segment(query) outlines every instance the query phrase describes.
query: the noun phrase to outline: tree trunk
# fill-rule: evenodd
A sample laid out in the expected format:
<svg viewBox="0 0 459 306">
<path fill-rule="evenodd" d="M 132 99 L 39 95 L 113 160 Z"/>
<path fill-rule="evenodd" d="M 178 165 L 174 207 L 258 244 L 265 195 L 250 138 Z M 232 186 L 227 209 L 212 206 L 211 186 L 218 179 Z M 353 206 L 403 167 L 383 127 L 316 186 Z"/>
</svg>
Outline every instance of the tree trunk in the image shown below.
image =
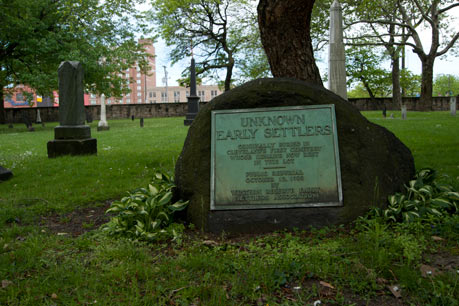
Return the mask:
<svg viewBox="0 0 459 306">
<path fill-rule="evenodd" d="M 4 98 L 3 85 L 0 85 L 0 124 L 5 124 L 6 122 L 6 118 L 4 104 Z"/>
<path fill-rule="evenodd" d="M 402 105 L 401 87 L 400 84 L 400 67 L 399 58 L 398 54 L 394 54 L 392 58 L 392 83 L 393 87 L 392 94 L 393 105 L 398 105 L 401 109 Z"/>
<path fill-rule="evenodd" d="M 230 56 L 229 59 L 229 64 L 227 67 L 226 76 L 225 80 L 224 87 L 225 92 L 230 90 L 231 86 L 232 71 L 233 71 L 235 61 L 234 60 L 232 56 Z"/>
<path fill-rule="evenodd" d="M 433 84 L 433 73 L 434 59 L 427 57 L 422 61 L 422 71 L 421 92 L 418 110 L 424 111 L 428 111 L 432 110 L 432 106 Z"/>
<path fill-rule="evenodd" d="M 314 57 L 310 33 L 310 24 L 312 11 L 315 0 L 260 0 L 258 6 L 258 18 L 261 40 L 265 51 L 274 77 L 284 77 L 293 78 L 314 83 L 323 86 L 319 71 L 316 65 Z"/>
</svg>

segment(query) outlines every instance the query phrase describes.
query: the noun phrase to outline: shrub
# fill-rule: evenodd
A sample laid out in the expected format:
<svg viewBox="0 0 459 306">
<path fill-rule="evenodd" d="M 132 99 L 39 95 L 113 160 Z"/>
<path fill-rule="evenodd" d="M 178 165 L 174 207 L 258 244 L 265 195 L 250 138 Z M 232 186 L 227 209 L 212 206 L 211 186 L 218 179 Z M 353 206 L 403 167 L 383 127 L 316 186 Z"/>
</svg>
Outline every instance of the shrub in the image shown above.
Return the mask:
<svg viewBox="0 0 459 306">
<path fill-rule="evenodd" d="M 181 211 L 187 206 L 188 202 L 179 201 L 172 203 L 174 183 L 173 182 L 173 177 L 163 172 L 157 172 L 150 183 L 147 188 L 140 188 L 128 193 L 128 196 L 124 197 L 119 201 L 114 201 L 106 212 L 116 214 L 109 222 L 101 228 L 110 235 L 125 237 L 132 239 L 151 241 L 167 239 L 171 238 L 175 240 L 183 230 L 184 226 L 173 222 L 173 216 L 176 211 Z"/>
<path fill-rule="evenodd" d="M 449 185 L 441 183 L 436 179 L 436 174 L 435 170 L 428 168 L 424 168 L 417 173 L 414 180 L 410 181 L 408 186 L 406 186 L 406 194 L 398 193 L 388 197 L 389 203 L 387 209 L 374 208 L 369 215 L 371 215 L 382 218 L 390 222 L 409 222 L 417 220 L 423 222 L 434 222 L 447 216 L 457 214 L 459 210 L 459 192 Z"/>
</svg>

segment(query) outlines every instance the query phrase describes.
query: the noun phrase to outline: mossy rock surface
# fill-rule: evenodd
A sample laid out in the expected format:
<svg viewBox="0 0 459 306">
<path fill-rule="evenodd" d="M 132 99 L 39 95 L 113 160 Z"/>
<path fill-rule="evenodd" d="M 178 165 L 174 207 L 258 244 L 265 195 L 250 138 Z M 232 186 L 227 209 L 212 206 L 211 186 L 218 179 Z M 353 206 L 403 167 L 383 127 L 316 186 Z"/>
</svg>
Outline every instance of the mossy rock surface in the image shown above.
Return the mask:
<svg viewBox="0 0 459 306">
<path fill-rule="evenodd" d="M 214 232 L 263 232 L 288 228 L 306 228 L 310 226 L 320 227 L 328 225 L 348 223 L 367 212 L 371 206 L 386 206 L 388 196 L 398 191 L 413 177 L 415 170 L 413 157 L 409 149 L 392 133 L 386 129 L 370 122 L 353 106 L 335 94 L 319 86 L 296 80 L 276 78 L 274 79 L 258 79 L 231 90 L 215 98 L 201 109 L 190 128 L 181 154 L 175 167 L 175 178 L 177 186 L 177 196 L 191 201 L 186 212 L 186 218 L 200 228 Z M 336 114 L 343 197 L 343 207 L 270 209 L 219 211 L 210 211 L 210 170 L 211 148 L 211 110 L 241 109 L 311 105 L 322 105 L 334 103 Z"/>
</svg>

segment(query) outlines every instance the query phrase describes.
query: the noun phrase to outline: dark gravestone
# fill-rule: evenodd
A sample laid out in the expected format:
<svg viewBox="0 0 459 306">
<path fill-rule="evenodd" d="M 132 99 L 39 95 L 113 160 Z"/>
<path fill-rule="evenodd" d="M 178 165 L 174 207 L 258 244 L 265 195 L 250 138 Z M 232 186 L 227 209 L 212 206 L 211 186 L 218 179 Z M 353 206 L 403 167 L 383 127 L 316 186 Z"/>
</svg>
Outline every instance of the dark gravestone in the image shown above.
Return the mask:
<svg viewBox="0 0 459 306">
<path fill-rule="evenodd" d="M 385 119 L 387 115 L 387 109 L 385 105 L 384 106 L 382 114 Z"/>
<path fill-rule="evenodd" d="M 131 117 L 132 122 L 133 121 L 134 121 L 135 118 L 133 114 Z"/>
<path fill-rule="evenodd" d="M 260 79 L 248 83 L 218 96 L 210 103 L 201 109 L 190 128 L 182 151 L 175 168 L 176 196 L 191 201 L 185 213 L 188 220 L 204 230 L 215 232 L 261 232 L 291 228 L 305 228 L 347 223 L 366 213 L 371 206 L 387 206 L 387 197 L 402 189 L 403 185 L 411 179 L 414 174 L 414 162 L 410 150 L 388 130 L 370 122 L 353 106 L 343 99 L 324 88 L 300 81 L 285 79 Z M 212 124 L 211 111 L 245 109 L 254 109 L 293 106 L 316 106 L 333 104 L 336 114 L 336 123 L 342 186 L 342 207 L 309 207 L 279 208 L 211 210 L 211 153 L 213 149 L 211 145 Z M 267 143 L 279 147 L 285 132 L 291 131 L 261 120 L 257 124 L 258 133 L 268 133 L 277 136 Z M 238 146 L 237 138 L 245 137 L 244 131 L 234 132 L 232 141 L 236 150 L 254 150 L 250 147 Z M 312 152 L 304 143 L 310 141 L 298 133 L 301 149 L 308 154 Z M 292 152 L 290 148 L 286 152 L 279 151 L 280 156 L 270 157 L 282 163 L 287 153 Z M 308 173 L 308 168 L 296 170 L 303 171 L 304 175 L 322 176 L 321 167 L 316 173 Z M 243 178 L 256 177 L 244 170 L 240 174 Z M 268 169 L 268 178 L 277 170 Z M 257 178 L 264 179 L 264 174 L 260 173 Z M 247 189 L 251 189 L 251 182 L 247 182 Z M 220 175 L 225 177 L 224 168 Z M 294 128 L 304 129 L 305 125 Z M 224 167 L 230 169 L 231 163 Z M 271 155 L 271 151 L 262 155 Z M 238 163 L 237 154 L 234 163 Z M 259 204 L 264 204 L 262 198 Z"/>
<path fill-rule="evenodd" d="M 195 66 L 195 61 L 193 57 L 191 61 L 190 76 L 190 94 L 187 98 L 187 101 L 188 111 L 186 115 L 186 119 L 184 121 L 184 125 L 187 126 L 191 125 L 194 119 L 197 115 L 199 111 L 199 100 L 200 100 L 199 96 L 197 96 L 196 73 Z"/>
<path fill-rule="evenodd" d="M 24 123 L 25 124 L 27 129 L 30 131 L 34 131 L 34 129 L 31 121 L 27 114 L 24 111 L 22 114 L 22 119 Z"/>
<path fill-rule="evenodd" d="M 144 127 L 144 118 L 140 118 L 140 127 Z"/>
<path fill-rule="evenodd" d="M 9 170 L 1 166 L 0 167 L 0 183 L 1 181 L 5 181 L 7 180 L 13 176 L 13 173 Z"/>
<path fill-rule="evenodd" d="M 86 118 L 86 122 L 88 123 L 92 123 L 93 121 L 92 112 L 91 112 L 87 110 L 85 112 Z"/>
<path fill-rule="evenodd" d="M 91 137 L 91 132 L 90 127 L 85 125 L 84 92 L 83 78 L 84 74 L 82 64 L 78 62 L 65 61 L 61 63 L 58 70 L 59 84 L 59 126 L 55 127 L 55 139 L 48 142 L 48 157 L 52 158 L 64 155 L 78 155 L 97 154 L 97 140 Z"/>
</svg>

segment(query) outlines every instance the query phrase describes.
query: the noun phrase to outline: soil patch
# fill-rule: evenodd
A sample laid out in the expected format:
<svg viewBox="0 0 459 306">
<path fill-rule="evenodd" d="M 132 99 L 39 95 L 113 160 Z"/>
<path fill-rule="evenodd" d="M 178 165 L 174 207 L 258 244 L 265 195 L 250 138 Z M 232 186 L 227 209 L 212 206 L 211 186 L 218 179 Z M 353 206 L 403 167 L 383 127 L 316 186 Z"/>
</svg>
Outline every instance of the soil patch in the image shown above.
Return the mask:
<svg viewBox="0 0 459 306">
<path fill-rule="evenodd" d="M 48 229 L 53 233 L 75 237 L 76 237 L 84 233 L 95 229 L 108 222 L 111 217 L 104 212 L 109 208 L 112 201 L 105 201 L 104 205 L 93 207 L 89 207 L 77 209 L 69 213 L 61 214 L 55 214 L 48 216 L 42 216 L 41 219 L 40 224 Z"/>
</svg>

